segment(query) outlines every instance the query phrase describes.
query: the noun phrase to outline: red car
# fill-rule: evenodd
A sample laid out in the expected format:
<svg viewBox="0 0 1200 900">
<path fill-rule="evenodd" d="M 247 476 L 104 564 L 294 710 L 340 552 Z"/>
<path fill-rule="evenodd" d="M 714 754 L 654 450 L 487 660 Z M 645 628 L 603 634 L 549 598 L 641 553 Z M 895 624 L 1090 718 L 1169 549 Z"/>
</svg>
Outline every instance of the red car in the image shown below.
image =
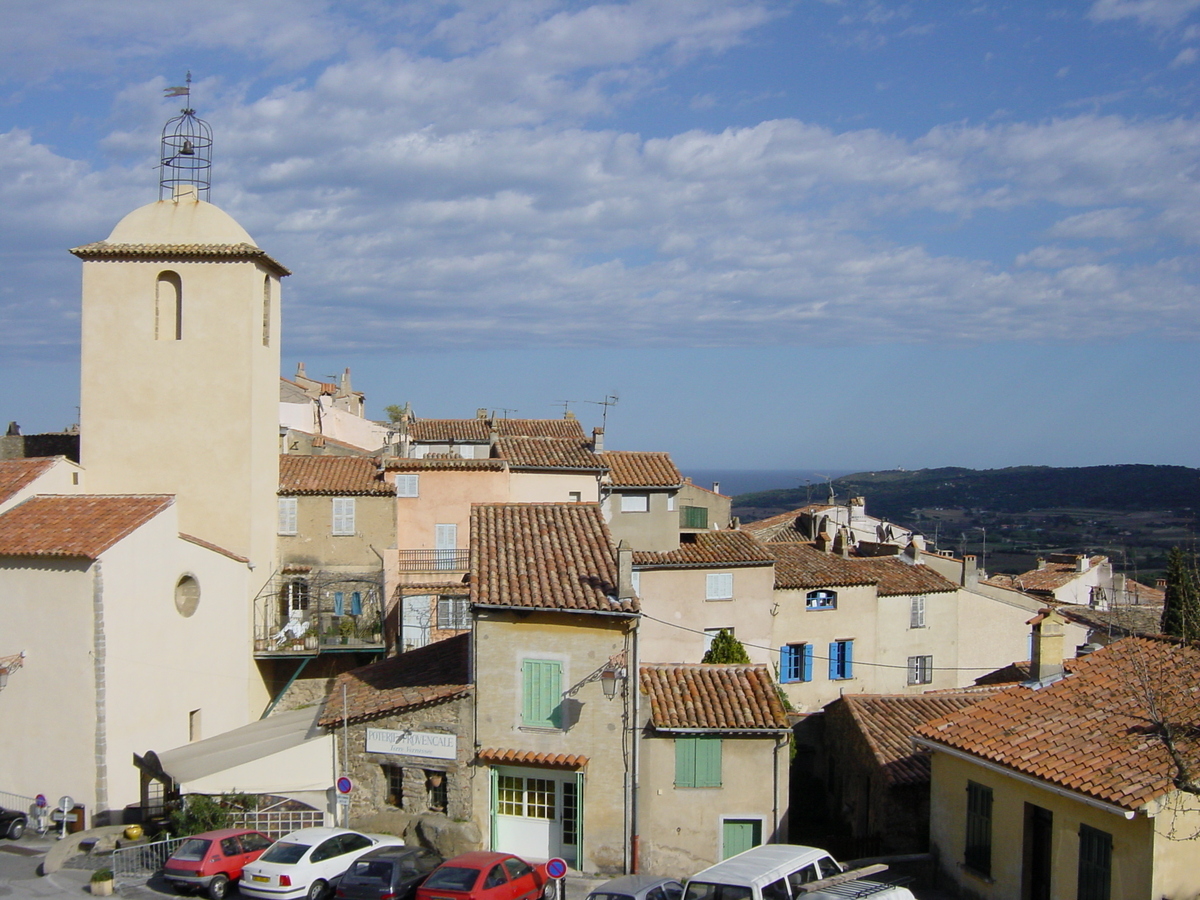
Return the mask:
<svg viewBox="0 0 1200 900">
<path fill-rule="evenodd" d="M 212 900 L 223 900 L 231 883 L 240 879 L 244 865 L 256 860 L 274 841 L 266 835 L 253 830 L 232 828 L 210 831 L 186 838 L 175 850 L 165 863 L 162 873 L 179 894 L 203 889 Z"/>
<path fill-rule="evenodd" d="M 497 852 L 475 851 L 452 858 L 433 871 L 417 891 L 416 900 L 542 900 L 558 900 L 559 882 L 546 874 L 545 863 L 535 866 L 511 854 Z"/>
</svg>

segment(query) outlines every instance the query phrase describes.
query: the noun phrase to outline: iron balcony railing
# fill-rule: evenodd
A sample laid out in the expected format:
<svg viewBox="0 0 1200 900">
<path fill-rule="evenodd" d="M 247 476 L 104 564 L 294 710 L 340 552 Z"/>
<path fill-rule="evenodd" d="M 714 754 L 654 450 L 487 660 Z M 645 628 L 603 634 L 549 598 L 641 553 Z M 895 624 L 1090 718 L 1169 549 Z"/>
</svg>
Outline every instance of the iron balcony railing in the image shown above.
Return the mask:
<svg viewBox="0 0 1200 900">
<path fill-rule="evenodd" d="M 256 655 L 311 655 L 324 651 L 375 650 L 384 648 L 382 589 L 382 571 L 358 575 L 326 570 L 308 570 L 276 573 L 255 599 L 254 647 Z"/>
<path fill-rule="evenodd" d="M 435 550 L 400 550 L 398 567 L 401 572 L 429 572 L 452 571 L 465 572 L 469 566 L 469 550 L 463 549 L 447 550 L 437 549 Z"/>
</svg>

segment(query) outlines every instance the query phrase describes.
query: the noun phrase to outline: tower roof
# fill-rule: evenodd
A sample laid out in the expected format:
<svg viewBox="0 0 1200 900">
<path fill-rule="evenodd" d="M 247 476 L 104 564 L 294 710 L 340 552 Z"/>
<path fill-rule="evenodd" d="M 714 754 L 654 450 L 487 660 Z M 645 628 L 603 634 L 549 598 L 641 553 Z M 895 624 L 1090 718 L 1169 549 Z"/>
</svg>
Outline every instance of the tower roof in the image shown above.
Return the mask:
<svg viewBox="0 0 1200 900">
<path fill-rule="evenodd" d="M 213 204 L 198 199 L 192 190 L 175 199 L 160 200 L 135 209 L 120 220 L 106 240 L 110 244 L 244 244 L 257 247 L 250 235 L 228 214 Z"/>
</svg>

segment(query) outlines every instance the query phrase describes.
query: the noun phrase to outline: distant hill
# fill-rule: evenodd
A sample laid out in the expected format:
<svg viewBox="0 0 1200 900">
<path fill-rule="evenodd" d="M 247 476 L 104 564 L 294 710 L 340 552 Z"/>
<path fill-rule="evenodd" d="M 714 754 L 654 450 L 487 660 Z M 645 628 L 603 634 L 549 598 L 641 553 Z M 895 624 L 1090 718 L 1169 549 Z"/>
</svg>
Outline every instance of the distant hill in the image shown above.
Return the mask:
<svg viewBox="0 0 1200 900">
<path fill-rule="evenodd" d="M 975 509 L 1014 514 L 1047 509 L 1086 509 L 1124 511 L 1174 510 L 1178 516 L 1200 509 L 1200 469 L 1178 466 L 1130 465 L 1070 468 L 1028 466 L 989 470 L 954 468 L 855 473 L 832 481 L 839 500 L 858 495 L 866 496 L 867 513 L 901 523 L 912 523 L 914 509 Z M 802 487 L 742 494 L 734 498 L 735 512 L 748 521 L 805 505 L 811 493 Z M 825 484 L 811 487 L 812 502 L 823 502 L 827 496 Z"/>
</svg>

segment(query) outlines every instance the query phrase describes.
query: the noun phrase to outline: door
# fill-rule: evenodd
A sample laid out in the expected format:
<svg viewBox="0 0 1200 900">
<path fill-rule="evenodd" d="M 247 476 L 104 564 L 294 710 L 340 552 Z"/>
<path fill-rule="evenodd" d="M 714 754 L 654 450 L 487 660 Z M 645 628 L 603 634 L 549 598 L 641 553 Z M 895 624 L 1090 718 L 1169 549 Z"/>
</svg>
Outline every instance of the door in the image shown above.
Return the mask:
<svg viewBox="0 0 1200 900">
<path fill-rule="evenodd" d="M 1029 803 L 1024 804 L 1024 827 L 1022 881 L 1022 900 L 1050 900 L 1051 894 L 1052 838 L 1053 820 L 1051 811 Z"/>
<path fill-rule="evenodd" d="M 429 643 L 429 638 L 432 614 L 432 595 L 427 595 L 405 596 L 402 601 L 401 618 L 401 646 L 405 651 L 425 646 Z"/>
<path fill-rule="evenodd" d="M 455 552 L 457 548 L 457 524 L 436 524 L 435 529 L 436 567 L 439 571 L 453 569 L 455 564 Z"/>
<path fill-rule="evenodd" d="M 728 858 L 756 846 L 762 844 L 762 822 L 758 819 L 724 819 L 722 823 L 722 859 Z"/>
<path fill-rule="evenodd" d="M 541 859 L 560 857 L 575 865 L 578 845 L 578 805 L 576 797 L 576 773 L 550 770 L 497 767 L 492 770 L 495 788 L 493 814 L 494 830 L 493 849 L 524 857 Z"/>
</svg>

